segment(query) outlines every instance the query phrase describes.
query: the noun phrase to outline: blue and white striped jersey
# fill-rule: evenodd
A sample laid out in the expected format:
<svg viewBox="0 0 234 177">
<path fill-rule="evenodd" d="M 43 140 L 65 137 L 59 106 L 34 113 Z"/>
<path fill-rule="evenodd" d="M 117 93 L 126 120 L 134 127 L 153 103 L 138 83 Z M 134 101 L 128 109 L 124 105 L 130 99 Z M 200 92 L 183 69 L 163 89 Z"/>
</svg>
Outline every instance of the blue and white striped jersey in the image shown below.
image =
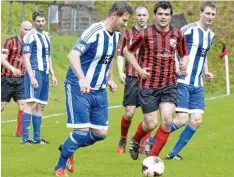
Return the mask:
<svg viewBox="0 0 234 177">
<path fill-rule="evenodd" d="M 27 33 L 23 39 L 23 53 L 30 53 L 31 55 L 30 60 L 31 66 L 33 70 L 37 70 L 45 72 L 48 74 L 49 72 L 49 64 L 51 45 L 51 37 L 49 33 L 44 31 L 43 34 L 42 34 L 38 32 L 34 29 L 33 29 Z"/>
<path fill-rule="evenodd" d="M 192 23 L 185 26 L 181 28 L 181 30 L 184 34 L 186 38 L 188 51 L 189 53 L 189 61 L 187 70 L 188 76 L 184 77 L 179 77 L 178 80 L 179 83 L 183 83 L 188 85 L 192 85 L 196 87 L 204 86 L 203 85 L 202 74 L 207 55 L 213 41 L 214 37 L 215 34 L 209 29 L 205 32 L 199 25 L 197 21 L 196 23 Z"/>
<path fill-rule="evenodd" d="M 106 88 L 107 80 L 109 72 L 109 68 L 112 60 L 115 54 L 120 37 L 120 33 L 115 31 L 112 35 L 106 30 L 104 26 L 104 22 L 100 22 L 92 25 L 86 30 L 83 33 L 71 50 L 78 50 L 81 54 L 80 61 L 81 59 L 81 66 L 85 76 L 91 87 L 97 90 Z M 67 83 L 79 85 L 78 79 L 74 73 L 71 68 L 69 68 L 66 77 L 65 83 Z"/>
</svg>

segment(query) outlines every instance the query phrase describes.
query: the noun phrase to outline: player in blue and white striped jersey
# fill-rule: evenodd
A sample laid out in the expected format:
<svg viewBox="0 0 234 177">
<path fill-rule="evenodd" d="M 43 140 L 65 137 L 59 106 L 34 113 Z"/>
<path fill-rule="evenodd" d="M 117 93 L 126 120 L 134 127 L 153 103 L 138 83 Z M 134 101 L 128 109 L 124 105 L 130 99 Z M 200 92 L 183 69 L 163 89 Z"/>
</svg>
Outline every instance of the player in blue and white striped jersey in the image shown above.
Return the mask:
<svg viewBox="0 0 234 177">
<path fill-rule="evenodd" d="M 108 124 L 108 105 L 106 89 L 108 85 L 113 93 L 117 87 L 113 80 L 111 63 L 115 54 L 120 37 L 120 33 L 117 31 L 123 31 L 132 13 L 131 7 L 127 3 L 119 1 L 113 4 L 108 13 L 107 19 L 101 22 L 93 24 L 86 30 L 85 30 L 72 49 L 68 56 L 70 64 L 66 77 L 65 84 L 67 115 L 68 118 L 66 127 L 73 128 L 73 131 L 61 147 L 61 154 L 57 165 L 55 168 L 55 176 L 65 176 L 66 174 L 66 163 L 70 164 L 67 168 L 70 171 L 74 171 L 73 153 L 79 148 L 91 145 L 98 141 L 104 140 L 107 134 Z"/>
<path fill-rule="evenodd" d="M 210 27 L 216 15 L 216 8 L 213 2 L 209 1 L 205 2 L 201 5 L 200 19 L 198 22 L 190 24 L 185 26 L 181 29 L 184 33 L 186 38 L 189 55 L 189 63 L 187 67 L 187 77 L 179 77 L 178 82 L 178 104 L 176 109 L 177 115 L 175 119 L 172 127 L 172 131 L 173 131 L 185 125 L 186 125 L 178 140 L 172 151 L 167 155 L 167 159 L 176 160 L 182 160 L 182 157 L 178 154 L 184 147 L 192 137 L 195 132 L 202 122 L 202 119 L 204 111 L 204 90 L 203 86 L 202 75 L 204 74 L 206 81 L 210 82 L 213 78 L 213 74 L 209 72 L 208 68 L 207 59 L 207 54 L 211 47 L 212 43 L 214 39 L 214 34 L 211 30 Z M 186 126 L 187 121 L 188 123 Z"/>
<path fill-rule="evenodd" d="M 51 74 L 52 86 L 57 86 L 57 81 L 53 70 L 51 58 L 51 38 L 48 32 L 44 32 L 44 27 L 46 23 L 45 15 L 42 11 L 38 11 L 33 13 L 32 18 L 34 22 L 35 26 L 32 30 L 25 35 L 23 42 L 24 64 L 25 62 L 26 72 L 24 78 L 25 99 L 26 101 L 22 118 L 23 131 L 22 138 L 22 144 L 47 144 L 48 142 L 43 139 L 41 139 L 40 134 L 42 115 L 44 107 L 47 103 L 48 99 L 49 85 L 49 73 Z M 33 140 L 29 140 L 29 130 L 31 119 L 32 118 L 34 133 Z"/>
</svg>

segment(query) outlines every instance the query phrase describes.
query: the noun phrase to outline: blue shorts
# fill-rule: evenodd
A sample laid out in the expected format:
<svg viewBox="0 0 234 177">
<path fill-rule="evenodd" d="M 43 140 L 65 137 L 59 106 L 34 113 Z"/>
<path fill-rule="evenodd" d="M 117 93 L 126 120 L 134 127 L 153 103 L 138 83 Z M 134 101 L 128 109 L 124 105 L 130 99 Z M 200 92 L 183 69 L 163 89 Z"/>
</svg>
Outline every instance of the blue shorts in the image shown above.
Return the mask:
<svg viewBox="0 0 234 177">
<path fill-rule="evenodd" d="M 49 86 L 49 75 L 42 71 L 37 70 L 33 70 L 34 74 L 39 86 L 38 88 L 33 88 L 31 87 L 30 78 L 27 72 L 25 73 L 24 80 L 25 98 L 26 102 L 34 102 L 42 104 L 47 104 L 48 100 Z"/>
<path fill-rule="evenodd" d="M 90 128 L 102 130 L 107 130 L 108 128 L 108 107 L 107 94 L 105 89 L 95 91 L 93 90 L 86 94 L 82 95 L 80 92 L 80 88 L 78 85 L 74 85 L 66 83 L 65 84 L 66 103 L 67 113 L 67 127 L 72 128 Z"/>
<path fill-rule="evenodd" d="M 199 112 L 203 114 L 204 112 L 204 88 L 202 87 L 195 87 L 193 86 L 180 83 L 178 83 L 178 102 L 176 110 L 176 112 L 183 112 L 192 113 Z"/>
</svg>

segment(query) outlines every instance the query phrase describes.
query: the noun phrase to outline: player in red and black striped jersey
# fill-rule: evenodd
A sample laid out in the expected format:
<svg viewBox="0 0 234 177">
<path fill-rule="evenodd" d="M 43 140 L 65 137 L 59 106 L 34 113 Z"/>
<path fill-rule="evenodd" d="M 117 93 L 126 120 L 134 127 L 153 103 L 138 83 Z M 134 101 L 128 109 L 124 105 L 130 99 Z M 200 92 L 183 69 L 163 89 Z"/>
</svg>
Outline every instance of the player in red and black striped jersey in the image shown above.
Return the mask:
<svg viewBox="0 0 234 177">
<path fill-rule="evenodd" d="M 136 22 L 135 26 L 131 28 L 130 28 L 122 34 L 118 51 L 117 62 L 118 73 L 120 82 L 125 83 L 124 94 L 123 105 L 125 108 L 125 112 L 121 120 L 121 134 L 119 143 L 117 148 L 117 152 L 121 154 L 125 152 L 128 131 L 130 127 L 131 123 L 131 121 L 135 113 L 136 108 L 140 105 L 138 97 L 139 83 L 138 74 L 134 68 L 133 69 L 132 65 L 127 62 L 125 62 L 125 74 L 123 71 L 123 64 L 124 59 L 123 50 L 125 46 L 131 43 L 133 38 L 143 29 L 146 28 L 147 22 L 149 18 L 149 14 L 147 8 L 143 6 L 138 6 L 135 10 L 135 15 L 134 15 Z M 140 56 L 139 55 L 139 50 L 136 50 L 134 53 L 135 58 L 138 60 Z M 144 139 L 146 139 L 151 135 L 150 133 L 146 135 Z"/>
<path fill-rule="evenodd" d="M 22 54 L 22 40 L 26 33 L 32 28 L 32 24 L 27 21 L 23 21 L 25 22 L 22 22 L 20 27 L 18 36 L 13 37 L 6 40 L 2 48 L 1 57 L 1 113 L 5 108 L 6 106 L 10 101 L 12 97 L 16 103 L 17 101 L 19 108 L 19 109 L 17 121 L 17 126 L 16 137 L 21 136 L 22 132 L 22 112 L 24 104 L 24 79 L 23 81 L 24 75 L 24 69 L 25 71 L 24 64 Z"/>
<path fill-rule="evenodd" d="M 188 54 L 185 37 L 179 30 L 170 26 L 171 17 L 173 13 L 173 9 L 169 1 L 159 1 L 154 8 L 154 15 L 155 23 L 137 34 L 129 45 L 124 48 L 124 54 L 127 59 L 134 67 L 138 72 L 141 77 L 140 82 L 139 98 L 140 100 L 142 110 L 144 114 L 144 120 L 138 127 L 132 138 L 130 145 L 130 152 L 131 156 L 135 161 L 138 157 L 139 153 L 139 144 L 142 138 L 149 132 L 155 129 L 158 123 L 157 114 L 159 108 L 161 118 L 161 125 L 155 136 L 156 140 L 149 155 L 157 156 L 167 141 L 171 128 L 172 122 L 172 118 L 177 102 L 176 66 L 175 61 L 175 54 L 177 50 L 181 58 L 180 69 L 180 74 L 186 75 L 186 71 L 188 60 Z M 140 50 L 141 57 L 138 63 L 132 53 L 137 50 Z"/>
</svg>

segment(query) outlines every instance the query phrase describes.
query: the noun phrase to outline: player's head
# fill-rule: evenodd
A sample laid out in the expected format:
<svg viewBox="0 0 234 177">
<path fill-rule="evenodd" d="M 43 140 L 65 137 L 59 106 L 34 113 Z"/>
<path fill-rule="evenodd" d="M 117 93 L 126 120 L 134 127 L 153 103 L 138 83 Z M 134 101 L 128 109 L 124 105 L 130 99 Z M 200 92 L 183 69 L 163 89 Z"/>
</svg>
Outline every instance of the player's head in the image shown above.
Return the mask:
<svg viewBox="0 0 234 177">
<path fill-rule="evenodd" d="M 23 38 L 27 33 L 29 31 L 32 29 L 32 25 L 31 22 L 27 21 L 23 21 L 20 26 L 19 32 L 20 38 Z"/>
<path fill-rule="evenodd" d="M 212 23 L 216 15 L 216 7 L 214 3 L 210 1 L 209 1 L 202 3 L 202 5 L 200 7 L 200 22 L 204 25 L 210 26 Z"/>
<path fill-rule="evenodd" d="M 42 32 L 44 29 L 45 23 L 46 25 L 46 20 L 45 15 L 43 11 L 37 11 L 32 14 L 32 19 L 35 25 L 36 30 L 40 32 Z"/>
<path fill-rule="evenodd" d="M 114 31 L 123 31 L 125 27 L 126 27 L 131 15 L 133 14 L 133 10 L 132 9 L 127 3 L 122 1 L 117 1 L 119 2 L 115 2 L 109 10 L 108 13 L 108 17 L 111 19 L 112 23 L 112 27 Z"/>
<path fill-rule="evenodd" d="M 165 28 L 169 26 L 173 13 L 173 8 L 170 2 L 166 1 L 159 1 L 159 2 L 155 4 L 154 8 L 154 12 L 156 25 L 157 25 L 161 28 Z"/>
<path fill-rule="evenodd" d="M 138 6 L 135 8 L 134 17 L 136 21 L 136 26 L 140 28 L 144 28 L 147 24 L 149 17 L 148 9 L 144 6 Z"/>
</svg>

